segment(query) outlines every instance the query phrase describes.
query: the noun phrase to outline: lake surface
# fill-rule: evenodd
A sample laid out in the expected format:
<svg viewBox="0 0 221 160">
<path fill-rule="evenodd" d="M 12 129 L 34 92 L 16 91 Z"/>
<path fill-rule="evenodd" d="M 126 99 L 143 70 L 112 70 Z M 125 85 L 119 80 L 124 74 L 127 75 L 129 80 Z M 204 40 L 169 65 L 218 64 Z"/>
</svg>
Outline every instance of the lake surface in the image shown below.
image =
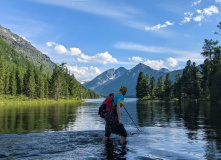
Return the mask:
<svg viewBox="0 0 221 160">
<path fill-rule="evenodd" d="M 128 133 L 127 144 L 123 146 L 119 144 L 120 136 L 112 134 L 109 141 L 106 144 L 101 142 L 104 135 L 104 130 L 105 124 L 104 120 L 97 115 L 99 105 L 102 103 L 103 99 L 89 100 L 82 103 L 52 104 L 51 105 L 17 106 L 0 106 L 0 159 L 59 159 L 74 159 L 79 160 L 84 159 L 88 160 L 99 159 L 129 159 L 152 160 L 152 159 L 163 160 L 187 159 L 194 160 L 210 159 L 212 160 L 221 159 L 221 106 L 216 105 L 212 105 L 208 102 L 182 102 L 150 101 L 139 101 L 129 98 L 125 100 L 125 107 L 140 130 L 139 132 L 123 108 L 122 109 L 122 121 Z"/>
</svg>

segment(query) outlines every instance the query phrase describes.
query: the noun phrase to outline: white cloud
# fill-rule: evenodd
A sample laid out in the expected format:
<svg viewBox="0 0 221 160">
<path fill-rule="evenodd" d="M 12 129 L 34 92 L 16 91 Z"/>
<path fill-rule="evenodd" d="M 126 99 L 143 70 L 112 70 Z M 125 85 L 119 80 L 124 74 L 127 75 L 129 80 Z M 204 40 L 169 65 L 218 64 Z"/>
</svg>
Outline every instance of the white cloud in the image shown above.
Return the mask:
<svg viewBox="0 0 221 160">
<path fill-rule="evenodd" d="M 82 66 L 83 67 L 73 66 L 67 66 L 68 70 L 70 70 L 71 73 L 74 74 L 75 78 L 78 80 L 84 80 L 88 81 L 94 78 L 100 74 L 101 74 L 101 72 L 99 68 L 91 66 L 92 67 L 88 67 Z"/>
<path fill-rule="evenodd" d="M 214 14 L 220 13 L 219 12 L 219 11 L 217 7 L 212 5 L 210 7 L 203 9 L 203 13 L 210 16 Z"/>
<path fill-rule="evenodd" d="M 185 12 L 184 15 L 184 17 L 185 15 L 184 20 L 181 21 L 180 25 L 182 25 L 183 24 L 191 21 L 193 14 L 192 12 Z"/>
<path fill-rule="evenodd" d="M 214 14 L 218 14 L 219 12 L 218 8 L 216 6 L 212 5 L 210 7 L 206 8 L 202 9 L 204 10 L 197 9 L 196 12 L 199 15 L 197 15 L 192 18 L 193 14 L 194 13 L 189 12 L 185 12 L 184 15 L 185 15 L 184 20 L 181 21 L 180 25 L 191 21 L 191 19 L 196 22 L 200 22 L 208 17 L 213 15 Z"/>
<path fill-rule="evenodd" d="M 178 64 L 177 60 L 171 57 L 170 56 L 167 60 L 167 63 L 172 67 L 174 67 L 178 65 Z"/>
<path fill-rule="evenodd" d="M 199 15 L 193 18 L 193 20 L 197 22 L 201 22 L 205 17 L 203 15 Z"/>
<path fill-rule="evenodd" d="M 80 49 L 78 48 L 70 48 L 70 55 L 81 55 L 82 53 Z"/>
<path fill-rule="evenodd" d="M 111 55 L 107 52 L 103 52 L 105 53 L 101 53 L 94 55 L 96 56 L 90 56 L 83 54 L 80 55 L 78 59 L 79 62 L 84 62 L 86 63 L 91 62 L 89 63 L 96 62 L 101 63 L 106 65 L 108 63 L 116 63 L 119 61 L 115 58 L 111 56 L 113 55 Z"/>
<path fill-rule="evenodd" d="M 221 3 L 221 0 L 215 0 L 216 3 Z"/>
<path fill-rule="evenodd" d="M 68 50 L 62 45 L 58 44 L 60 45 L 56 45 L 54 49 L 55 53 L 62 54 L 67 53 Z"/>
<path fill-rule="evenodd" d="M 168 26 L 174 25 L 174 23 L 169 22 L 171 21 L 166 21 L 165 24 L 157 24 L 156 26 L 150 27 L 146 26 L 145 29 L 146 31 L 155 30 L 159 30 L 160 28 L 164 28 Z"/>
<path fill-rule="evenodd" d="M 49 42 L 48 43 L 47 41 L 46 46 L 51 47 L 55 45 L 57 45 L 57 43 L 51 41 Z"/>
<path fill-rule="evenodd" d="M 149 60 L 149 59 L 145 61 L 144 64 L 154 69 L 158 70 L 162 68 L 167 68 L 162 60 Z"/>
<path fill-rule="evenodd" d="M 101 53 L 99 53 L 93 56 L 86 55 L 82 53 L 82 51 L 78 48 L 70 48 L 70 51 L 65 48 L 65 46 L 58 44 L 54 42 L 48 42 L 45 44 L 49 47 L 54 47 L 54 52 L 60 54 L 64 54 L 73 56 L 77 56 L 78 57 L 77 60 L 78 62 L 89 63 L 98 63 L 105 64 L 105 65 L 109 63 L 118 63 L 118 60 L 112 56 L 112 55 L 107 52 Z"/>
<path fill-rule="evenodd" d="M 201 3 L 201 0 L 200 0 L 193 2 L 192 6 L 197 5 Z"/>
<path fill-rule="evenodd" d="M 132 58 L 129 58 L 128 57 L 129 61 L 135 62 L 139 62 L 138 63 L 143 61 L 144 60 L 140 57 L 137 57 L 133 56 Z"/>
<path fill-rule="evenodd" d="M 179 64 L 178 63 L 177 60 L 171 57 L 170 57 L 165 60 L 167 61 L 159 60 L 151 60 L 147 59 L 144 63 L 144 64 L 149 66 L 154 69 L 158 70 L 162 68 L 175 67 Z"/>
</svg>

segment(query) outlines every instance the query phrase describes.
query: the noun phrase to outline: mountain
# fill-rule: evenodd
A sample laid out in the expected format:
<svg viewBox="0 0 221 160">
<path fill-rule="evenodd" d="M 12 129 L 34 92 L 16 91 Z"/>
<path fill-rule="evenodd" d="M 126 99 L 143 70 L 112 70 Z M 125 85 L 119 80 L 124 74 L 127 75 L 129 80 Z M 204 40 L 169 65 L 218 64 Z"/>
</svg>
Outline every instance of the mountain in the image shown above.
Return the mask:
<svg viewBox="0 0 221 160">
<path fill-rule="evenodd" d="M 175 75 L 178 73 L 182 74 L 183 70 L 180 70 L 170 71 L 164 68 L 160 70 L 155 70 L 141 63 L 140 63 L 130 70 L 122 69 L 124 67 L 118 68 L 115 72 L 120 69 L 121 70 L 123 70 L 123 74 L 119 74 L 119 76 L 110 78 L 106 75 L 114 75 L 114 69 L 111 69 L 102 73 L 102 74 L 98 76 L 94 79 L 86 84 L 84 85 L 87 87 L 94 90 L 94 91 L 99 92 L 105 95 L 107 95 L 110 93 L 117 92 L 121 86 L 126 86 L 128 89 L 126 96 L 129 97 L 135 97 L 136 95 L 136 89 L 137 79 L 140 72 L 143 72 L 144 74 L 148 73 L 150 78 L 151 75 L 155 77 L 156 84 L 157 82 L 159 77 L 163 76 L 165 81 L 166 75 L 168 73 L 170 73 L 170 75 L 172 83 L 176 82 L 175 81 Z"/>
<path fill-rule="evenodd" d="M 5 28 L 0 25 L 0 38 L 1 38 L 8 44 L 18 53 L 20 54 L 35 65 L 38 68 L 40 68 L 41 64 L 43 65 L 46 72 L 50 71 L 51 72 L 52 72 L 55 65 L 56 64 L 52 62 L 48 56 L 44 54 L 39 51 L 29 42 L 23 38 L 13 33 L 8 29 Z"/>
<path fill-rule="evenodd" d="M 121 76 L 126 73 L 127 73 L 128 70 L 123 67 L 118 68 L 117 70 L 113 69 L 110 69 L 104 72 L 95 78 L 93 80 L 83 84 L 84 86 L 93 90 L 96 90 L 94 89 L 104 84 L 108 83 L 113 80 Z"/>
</svg>

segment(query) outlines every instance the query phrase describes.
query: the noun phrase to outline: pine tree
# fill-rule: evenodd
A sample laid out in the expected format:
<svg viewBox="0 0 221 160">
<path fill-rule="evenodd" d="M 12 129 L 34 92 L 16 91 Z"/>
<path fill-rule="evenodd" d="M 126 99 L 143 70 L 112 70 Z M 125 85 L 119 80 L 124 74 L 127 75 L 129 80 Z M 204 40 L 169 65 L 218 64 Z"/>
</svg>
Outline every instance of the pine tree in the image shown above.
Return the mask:
<svg viewBox="0 0 221 160">
<path fill-rule="evenodd" d="M 8 67 L 7 67 L 5 71 L 4 84 L 4 92 L 5 94 L 9 94 L 10 93 L 9 90 L 9 82 L 10 74 L 9 76 L 10 71 Z"/>
<path fill-rule="evenodd" d="M 61 94 L 62 88 L 62 80 L 61 69 L 56 65 L 53 72 L 51 79 L 50 89 L 51 93 L 51 97 L 55 99 L 55 100 L 59 100 Z"/>
<path fill-rule="evenodd" d="M 4 92 L 4 85 L 5 87 L 4 83 L 5 75 L 4 60 L 3 56 L 0 56 L 0 94 L 1 96 Z"/>
<path fill-rule="evenodd" d="M 151 74 L 150 83 L 150 95 L 152 99 L 155 99 L 156 98 L 156 94 L 157 86 L 155 80 L 155 79 Z"/>
<path fill-rule="evenodd" d="M 136 89 L 136 94 L 137 98 L 141 99 L 145 97 L 146 95 L 147 97 L 148 92 L 147 81 L 143 73 L 144 72 L 140 72 L 139 76 L 138 77 Z"/>
<path fill-rule="evenodd" d="M 45 83 L 45 81 L 43 73 L 44 71 L 43 65 L 41 65 L 40 68 L 38 79 L 39 80 L 38 83 L 38 97 L 40 98 L 44 98 L 44 97 L 45 91 L 44 93 L 45 89 L 44 91 Z"/>
<path fill-rule="evenodd" d="M 169 72 L 166 76 L 166 79 L 164 83 L 165 89 L 165 97 L 169 99 L 171 98 L 171 90 L 172 88 L 170 76 Z"/>
<path fill-rule="evenodd" d="M 175 77 L 176 77 L 175 84 L 174 82 L 173 89 L 173 95 L 174 97 L 179 99 L 180 101 L 182 92 L 181 89 L 181 74 L 179 73 L 177 73 Z"/>
<path fill-rule="evenodd" d="M 164 97 L 164 80 L 162 76 L 158 79 L 157 86 L 157 94 L 156 92 L 157 97 L 159 97 L 161 99 L 165 98 Z"/>
<path fill-rule="evenodd" d="M 16 75 L 14 65 L 12 71 L 10 75 L 9 85 L 9 89 L 10 93 L 12 96 L 15 95 L 16 95 L 17 88 Z"/>
<path fill-rule="evenodd" d="M 28 67 L 26 73 L 25 73 L 23 81 L 24 81 L 24 93 L 30 98 L 34 98 L 35 96 L 35 84 L 36 86 L 35 81 L 35 77 L 32 65 L 31 64 L 30 62 L 28 65 Z"/>
<path fill-rule="evenodd" d="M 19 94 L 19 95 L 23 93 L 23 81 L 22 76 L 18 65 L 16 71 L 16 76 L 17 90 L 17 94 Z"/>
</svg>

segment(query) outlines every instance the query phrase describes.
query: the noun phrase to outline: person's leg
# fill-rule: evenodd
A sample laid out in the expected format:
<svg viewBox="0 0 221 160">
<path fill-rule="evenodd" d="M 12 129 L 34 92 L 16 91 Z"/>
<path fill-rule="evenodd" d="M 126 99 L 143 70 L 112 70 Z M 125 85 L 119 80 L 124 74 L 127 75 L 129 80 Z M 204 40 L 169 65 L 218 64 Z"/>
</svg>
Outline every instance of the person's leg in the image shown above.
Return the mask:
<svg viewBox="0 0 221 160">
<path fill-rule="evenodd" d="M 126 137 L 122 136 L 121 135 L 120 144 L 125 144 L 126 140 Z"/>
<path fill-rule="evenodd" d="M 127 135 L 127 133 L 122 123 L 119 127 L 121 127 L 119 129 L 121 133 L 120 145 L 121 144 L 125 144 Z"/>
<path fill-rule="evenodd" d="M 104 136 L 102 140 L 102 142 L 106 142 L 109 137 Z"/>
<path fill-rule="evenodd" d="M 110 137 L 111 134 L 112 133 L 108 131 L 108 126 L 106 126 L 105 129 L 105 135 L 102 140 L 102 142 L 106 142 L 109 137 Z"/>
</svg>

